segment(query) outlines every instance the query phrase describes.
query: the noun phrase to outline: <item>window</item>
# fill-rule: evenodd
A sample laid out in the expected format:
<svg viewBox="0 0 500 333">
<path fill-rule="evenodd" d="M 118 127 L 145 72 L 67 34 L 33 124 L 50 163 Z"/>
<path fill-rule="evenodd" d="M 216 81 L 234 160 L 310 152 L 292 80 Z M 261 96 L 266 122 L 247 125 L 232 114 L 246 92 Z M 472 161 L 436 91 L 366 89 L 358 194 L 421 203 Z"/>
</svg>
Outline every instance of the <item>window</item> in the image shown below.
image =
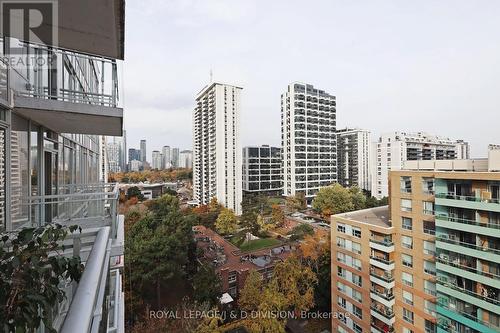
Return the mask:
<svg viewBox="0 0 500 333">
<path fill-rule="evenodd" d="M 434 179 L 432 178 L 423 178 L 422 183 L 422 189 L 424 193 L 429 194 L 434 194 Z"/>
<path fill-rule="evenodd" d="M 353 322 L 353 329 L 355 332 L 362 333 L 362 329 L 357 323 Z"/>
<path fill-rule="evenodd" d="M 409 273 L 405 272 L 402 272 L 402 280 L 403 284 L 404 284 L 411 287 L 413 286 L 413 275 Z"/>
<path fill-rule="evenodd" d="M 345 224 L 338 223 L 337 226 L 337 231 L 343 233 L 345 233 Z"/>
<path fill-rule="evenodd" d="M 352 236 L 359 238 L 361 238 L 361 229 L 356 227 L 353 227 L 352 230 Z"/>
<path fill-rule="evenodd" d="M 412 268 L 413 266 L 413 259 L 411 255 L 406 254 L 402 253 L 401 255 L 402 261 L 402 263 L 404 266 Z"/>
<path fill-rule="evenodd" d="M 344 293 L 345 293 L 346 289 L 346 287 L 343 283 L 339 282 L 337 282 L 337 287 L 338 291 L 340 291 Z"/>
<path fill-rule="evenodd" d="M 352 283 L 360 287 L 362 287 L 362 280 L 361 276 L 360 276 L 356 274 L 352 274 Z"/>
<path fill-rule="evenodd" d="M 432 333 L 436 332 L 436 327 L 434 323 L 426 319 L 425 320 L 425 332 L 428 333 Z"/>
<path fill-rule="evenodd" d="M 338 270 L 337 273 L 338 276 L 344 278 L 346 277 L 346 270 L 343 268 L 338 266 L 337 269 Z"/>
<path fill-rule="evenodd" d="M 412 230 L 412 218 L 402 217 L 402 228 L 408 230 Z"/>
<path fill-rule="evenodd" d="M 360 259 L 353 258 L 352 261 L 353 259 L 352 263 L 352 267 L 360 271 L 362 270 L 361 261 Z"/>
<path fill-rule="evenodd" d="M 435 263 L 425 260 L 424 261 L 424 272 L 431 275 L 436 275 L 436 272 Z"/>
<path fill-rule="evenodd" d="M 338 252 L 337 253 L 337 260 L 340 262 L 345 264 L 346 262 L 346 255 L 344 253 Z"/>
<path fill-rule="evenodd" d="M 412 324 L 413 324 L 414 320 L 414 316 L 413 312 L 408 310 L 404 308 L 403 309 L 403 319 L 408 322 Z"/>
<path fill-rule="evenodd" d="M 430 295 L 435 296 L 436 296 L 436 286 L 434 282 L 428 280 L 424 280 L 424 292 Z"/>
<path fill-rule="evenodd" d="M 231 273 L 233 274 L 230 274 L 228 278 L 228 282 L 231 283 L 236 282 L 236 273 Z"/>
<path fill-rule="evenodd" d="M 435 250 L 435 243 L 433 242 L 424 240 L 423 247 L 424 248 L 423 250 L 424 254 L 429 255 L 433 255 L 434 257 L 436 253 Z"/>
<path fill-rule="evenodd" d="M 423 232 L 427 234 L 434 235 L 435 233 L 435 223 L 431 221 L 423 221 Z"/>
<path fill-rule="evenodd" d="M 357 316 L 358 318 L 362 319 L 362 309 L 354 305 L 353 306 L 353 314 Z"/>
<path fill-rule="evenodd" d="M 415 333 L 413 331 L 407 328 L 403 327 L 403 333 Z"/>
<path fill-rule="evenodd" d="M 400 180 L 400 184 L 401 192 L 404 193 L 411 193 L 411 177 L 407 176 L 402 176 Z"/>
<path fill-rule="evenodd" d="M 360 303 L 362 303 L 362 294 L 358 291 L 354 289 L 352 289 L 352 298 Z"/>
<path fill-rule="evenodd" d="M 424 303 L 424 312 L 433 316 L 435 316 L 436 312 L 435 311 L 435 303 L 431 302 L 427 300 L 425 300 Z"/>
<path fill-rule="evenodd" d="M 412 249 L 413 247 L 413 238 L 411 236 L 407 236 L 403 235 L 401 237 L 401 246 L 405 248 Z"/>
<path fill-rule="evenodd" d="M 404 302 L 410 305 L 413 305 L 413 294 L 407 291 L 403 290 L 402 297 Z"/>
<path fill-rule="evenodd" d="M 356 242 L 352 242 L 352 252 L 354 252 L 358 254 L 361 254 L 361 244 Z"/>
<path fill-rule="evenodd" d="M 339 325 L 337 329 L 338 333 L 347 333 L 347 330 L 343 328 L 343 327 Z"/>
<path fill-rule="evenodd" d="M 347 240 L 343 239 L 345 238 L 337 237 L 337 246 L 343 248 L 347 247 L 346 246 L 346 242 L 345 241 Z"/>
<path fill-rule="evenodd" d="M 434 203 L 432 202 L 424 201 L 423 204 L 423 213 L 426 215 L 434 215 Z"/>
<path fill-rule="evenodd" d="M 346 307 L 346 300 L 343 298 L 339 296 L 338 299 L 338 305 L 343 308 L 345 309 Z"/>
<path fill-rule="evenodd" d="M 412 201 L 408 199 L 401 199 L 401 209 L 402 211 L 411 212 L 412 210 Z"/>
</svg>

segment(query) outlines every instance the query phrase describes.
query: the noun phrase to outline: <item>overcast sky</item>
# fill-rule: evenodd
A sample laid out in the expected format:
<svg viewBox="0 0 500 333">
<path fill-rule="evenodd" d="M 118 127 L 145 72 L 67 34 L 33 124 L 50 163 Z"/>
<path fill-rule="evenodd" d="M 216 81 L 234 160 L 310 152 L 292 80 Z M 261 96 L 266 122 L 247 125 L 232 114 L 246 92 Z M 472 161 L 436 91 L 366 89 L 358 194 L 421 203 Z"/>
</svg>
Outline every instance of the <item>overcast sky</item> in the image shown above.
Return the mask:
<svg viewBox="0 0 500 333">
<path fill-rule="evenodd" d="M 337 96 L 338 127 L 359 127 L 371 130 L 374 138 L 381 133 L 398 130 L 419 131 L 466 140 L 471 143 L 473 157 L 485 156 L 487 144 L 500 142 L 500 1 L 467 0 L 363 1 L 223 0 L 136 0 L 127 2 L 124 75 L 125 113 L 128 146 L 139 148 L 139 139 L 148 140 L 148 160 L 152 150 L 167 145 L 192 149 L 191 120 L 195 96 L 209 81 L 212 69 L 214 80 L 242 86 L 242 145 L 280 144 L 280 95 L 289 83 L 295 81 L 306 82 Z"/>
</svg>

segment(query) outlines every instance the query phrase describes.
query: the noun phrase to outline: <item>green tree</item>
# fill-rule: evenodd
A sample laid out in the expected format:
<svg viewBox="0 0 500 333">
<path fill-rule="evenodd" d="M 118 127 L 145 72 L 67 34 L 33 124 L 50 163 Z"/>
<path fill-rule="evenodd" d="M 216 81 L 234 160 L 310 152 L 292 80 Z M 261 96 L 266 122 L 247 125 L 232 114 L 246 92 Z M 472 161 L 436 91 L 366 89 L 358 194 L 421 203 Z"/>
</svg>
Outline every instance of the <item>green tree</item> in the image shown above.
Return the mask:
<svg viewBox="0 0 500 333">
<path fill-rule="evenodd" d="M 199 266 L 198 271 L 193 278 L 193 282 L 194 300 L 201 304 L 201 303 L 205 303 L 211 306 L 216 306 L 218 298 L 221 295 L 222 285 L 220 277 L 216 272 L 212 266 L 208 264 L 203 264 Z"/>
<path fill-rule="evenodd" d="M 127 198 L 129 199 L 136 196 L 139 201 L 143 201 L 144 200 L 144 196 L 141 192 L 139 188 L 136 186 L 132 186 L 127 189 Z"/>
<path fill-rule="evenodd" d="M 354 205 L 352 201 L 352 196 L 348 189 L 344 188 L 340 184 L 336 183 L 333 185 L 321 188 L 318 192 L 312 203 L 312 206 L 314 210 L 320 213 L 325 217 L 332 215 L 350 211 L 354 210 Z"/>
<path fill-rule="evenodd" d="M 294 241 L 303 239 L 307 235 L 313 235 L 314 231 L 313 227 L 308 224 L 303 223 L 296 226 L 289 232 L 290 238 L 290 240 Z"/>
<path fill-rule="evenodd" d="M 351 201 L 353 205 L 353 210 L 358 210 L 365 209 L 366 207 L 366 203 L 367 199 L 365 195 L 359 187 L 354 186 L 349 188 L 349 192 L 351 197 Z"/>
<path fill-rule="evenodd" d="M 286 199 L 286 208 L 291 212 L 295 212 L 305 210 L 307 207 L 307 201 L 305 196 L 301 191 L 294 196 L 288 196 Z"/>
<path fill-rule="evenodd" d="M 237 219 L 233 211 L 229 209 L 225 208 L 224 208 L 219 215 L 215 223 L 215 225 L 217 232 L 225 235 L 229 234 L 233 234 L 236 231 L 237 227 Z"/>
</svg>

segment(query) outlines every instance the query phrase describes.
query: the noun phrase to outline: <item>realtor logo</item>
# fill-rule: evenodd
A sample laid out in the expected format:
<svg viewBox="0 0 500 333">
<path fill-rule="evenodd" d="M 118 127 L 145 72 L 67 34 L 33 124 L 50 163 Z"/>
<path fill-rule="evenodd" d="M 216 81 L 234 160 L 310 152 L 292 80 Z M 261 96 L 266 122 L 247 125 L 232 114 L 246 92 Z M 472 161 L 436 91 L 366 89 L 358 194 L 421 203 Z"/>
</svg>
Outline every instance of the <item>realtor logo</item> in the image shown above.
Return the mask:
<svg viewBox="0 0 500 333">
<path fill-rule="evenodd" d="M 4 37 L 11 37 L 23 41 L 48 46 L 57 46 L 58 42 L 58 11 L 57 0 L 33 0 L 29 1 L 19 0 L 0 0 L 0 6 L 1 32 Z M 13 44 L 11 47 L 15 47 Z"/>
</svg>

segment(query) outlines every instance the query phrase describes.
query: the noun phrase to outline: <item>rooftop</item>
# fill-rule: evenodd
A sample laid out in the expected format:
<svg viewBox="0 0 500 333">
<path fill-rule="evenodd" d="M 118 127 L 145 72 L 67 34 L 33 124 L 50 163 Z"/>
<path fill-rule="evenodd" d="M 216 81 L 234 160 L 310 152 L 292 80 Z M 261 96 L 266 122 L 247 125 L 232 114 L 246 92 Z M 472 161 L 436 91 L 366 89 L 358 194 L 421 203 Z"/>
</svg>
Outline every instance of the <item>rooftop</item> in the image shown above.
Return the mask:
<svg viewBox="0 0 500 333">
<path fill-rule="evenodd" d="M 385 206 L 377 207 L 345 213 L 335 215 L 336 217 L 340 217 L 346 219 L 377 226 L 387 228 L 392 227 L 392 224 L 390 218 L 389 206 Z"/>
</svg>

